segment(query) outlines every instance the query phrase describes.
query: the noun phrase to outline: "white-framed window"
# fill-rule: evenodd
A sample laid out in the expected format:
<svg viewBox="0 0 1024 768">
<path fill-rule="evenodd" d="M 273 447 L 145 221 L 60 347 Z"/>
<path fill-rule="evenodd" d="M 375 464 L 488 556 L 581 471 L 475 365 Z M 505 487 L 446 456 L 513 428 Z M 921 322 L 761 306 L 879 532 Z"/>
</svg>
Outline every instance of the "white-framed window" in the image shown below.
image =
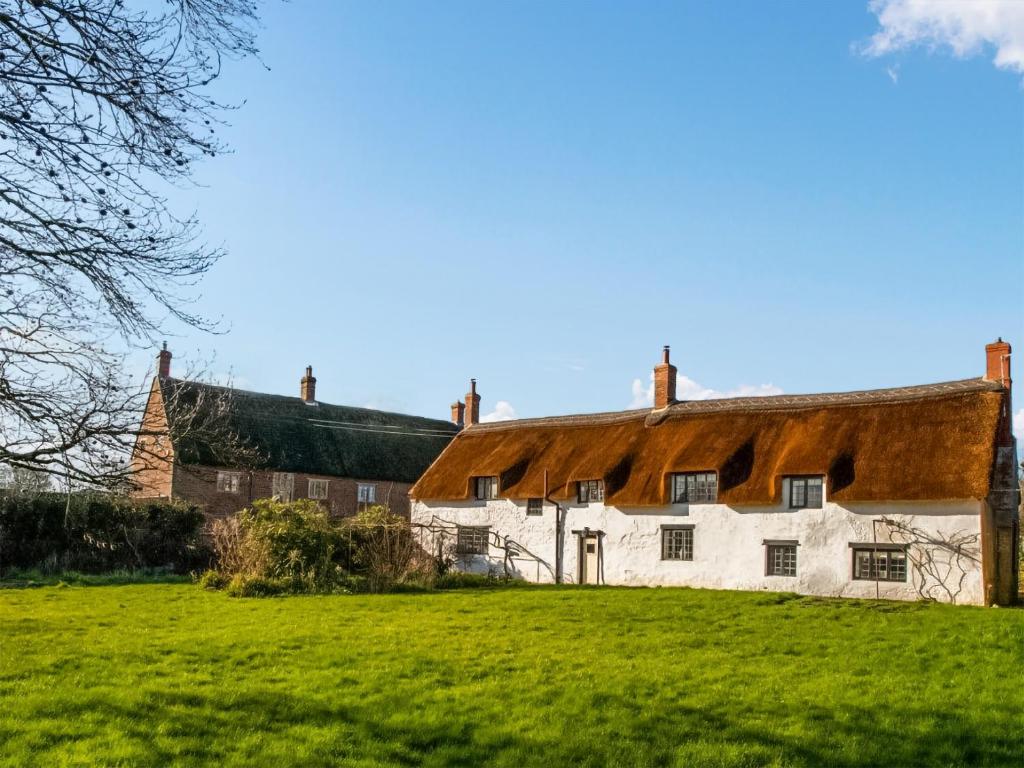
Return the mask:
<svg viewBox="0 0 1024 768">
<path fill-rule="evenodd" d="M 587 480 L 578 482 L 578 503 L 602 502 L 604 499 L 604 487 L 603 480 Z"/>
<path fill-rule="evenodd" d="M 456 551 L 460 554 L 488 554 L 489 526 L 458 526 L 457 533 Z"/>
<path fill-rule="evenodd" d="M 677 473 L 672 476 L 672 495 L 673 503 L 714 503 L 717 499 L 717 473 L 713 471 L 697 472 Z"/>
<path fill-rule="evenodd" d="M 851 544 L 853 563 L 853 580 L 907 582 L 907 558 L 905 546 L 877 545 L 866 544 Z"/>
<path fill-rule="evenodd" d="M 793 509 L 808 508 L 823 508 L 823 476 L 793 476 L 788 478 L 790 487 L 789 507 Z"/>
<path fill-rule="evenodd" d="M 361 483 L 357 483 L 357 501 L 361 504 L 372 504 L 376 502 L 376 484 Z"/>
<path fill-rule="evenodd" d="M 495 476 L 481 476 L 474 478 L 474 486 L 475 498 L 479 500 L 488 500 L 497 498 L 498 488 L 498 478 Z"/>
<path fill-rule="evenodd" d="M 234 472 L 218 471 L 217 476 L 217 491 L 222 492 L 236 494 L 240 493 L 242 476 L 240 472 Z"/>
<path fill-rule="evenodd" d="M 324 479 L 310 479 L 308 483 L 308 498 L 316 500 L 323 500 L 328 498 L 328 489 L 329 481 Z"/>
<path fill-rule="evenodd" d="M 538 497 L 536 498 L 529 498 L 527 501 L 527 509 L 526 514 L 529 516 L 539 516 L 543 514 L 543 499 Z"/>
<path fill-rule="evenodd" d="M 693 561 L 694 526 L 662 526 L 662 560 L 674 560 Z"/>
<path fill-rule="evenodd" d="M 294 497 L 294 473 L 288 473 L 274 472 L 272 479 L 272 495 L 284 502 L 291 502 Z"/>
<path fill-rule="evenodd" d="M 793 577 L 797 576 L 797 541 L 765 541 L 766 551 L 766 575 Z"/>
</svg>

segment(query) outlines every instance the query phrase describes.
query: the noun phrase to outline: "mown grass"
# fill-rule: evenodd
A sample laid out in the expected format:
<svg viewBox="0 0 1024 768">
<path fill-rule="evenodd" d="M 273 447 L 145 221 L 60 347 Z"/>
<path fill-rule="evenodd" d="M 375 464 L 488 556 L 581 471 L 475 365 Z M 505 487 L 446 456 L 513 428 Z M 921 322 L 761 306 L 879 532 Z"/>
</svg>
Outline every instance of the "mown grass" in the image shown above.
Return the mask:
<svg viewBox="0 0 1024 768">
<path fill-rule="evenodd" d="M 419 594 L 234 599 L 187 584 L 122 585 L 0 590 L 0 763 L 11 765 L 486 765 L 1018 765 L 1024 750 L 1024 611 L 797 598 L 789 595 L 670 589 L 556 588 L 457 591 Z"/>
</svg>

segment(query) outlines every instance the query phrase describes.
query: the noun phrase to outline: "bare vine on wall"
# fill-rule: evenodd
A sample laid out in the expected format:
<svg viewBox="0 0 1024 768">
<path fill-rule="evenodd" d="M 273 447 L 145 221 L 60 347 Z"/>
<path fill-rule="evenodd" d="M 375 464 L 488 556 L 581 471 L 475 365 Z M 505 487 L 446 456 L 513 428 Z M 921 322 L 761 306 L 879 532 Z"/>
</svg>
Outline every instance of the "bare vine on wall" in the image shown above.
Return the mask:
<svg viewBox="0 0 1024 768">
<path fill-rule="evenodd" d="M 923 599 L 933 601 L 946 601 L 955 604 L 964 587 L 968 573 L 976 569 L 980 563 L 980 534 L 958 531 L 946 535 L 916 527 L 901 518 L 883 517 L 881 521 L 888 527 L 892 542 L 907 545 L 907 559 L 915 574 L 914 583 L 919 596 Z"/>
</svg>

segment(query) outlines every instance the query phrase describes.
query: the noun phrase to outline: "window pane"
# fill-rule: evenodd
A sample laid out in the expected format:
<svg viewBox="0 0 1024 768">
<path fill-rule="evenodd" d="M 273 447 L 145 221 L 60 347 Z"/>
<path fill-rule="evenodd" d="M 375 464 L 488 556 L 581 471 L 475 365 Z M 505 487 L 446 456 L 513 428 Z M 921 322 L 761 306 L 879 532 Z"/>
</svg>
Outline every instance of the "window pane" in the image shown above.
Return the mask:
<svg viewBox="0 0 1024 768">
<path fill-rule="evenodd" d="M 804 507 L 806 499 L 806 479 L 794 478 L 791 481 L 791 507 Z"/>
</svg>

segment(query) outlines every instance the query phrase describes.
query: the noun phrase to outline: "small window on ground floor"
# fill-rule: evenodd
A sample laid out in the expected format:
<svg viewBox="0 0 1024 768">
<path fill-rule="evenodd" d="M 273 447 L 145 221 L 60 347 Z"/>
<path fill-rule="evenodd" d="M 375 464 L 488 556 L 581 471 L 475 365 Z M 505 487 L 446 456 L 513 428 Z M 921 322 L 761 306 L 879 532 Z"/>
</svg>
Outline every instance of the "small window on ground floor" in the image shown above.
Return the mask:
<svg viewBox="0 0 1024 768">
<path fill-rule="evenodd" d="M 797 542 L 772 542 L 766 541 L 766 574 L 770 576 L 778 576 L 795 577 L 797 573 Z"/>
<path fill-rule="evenodd" d="M 530 498 L 527 502 L 527 515 L 532 516 L 538 516 L 543 514 L 543 498 Z"/>
<path fill-rule="evenodd" d="M 894 548 L 889 547 L 879 548 L 870 544 L 852 546 L 853 568 L 853 580 L 907 582 L 907 560 L 905 547 Z"/>
<path fill-rule="evenodd" d="M 218 471 L 217 476 L 217 491 L 235 494 L 240 493 L 242 474 L 237 472 Z"/>
<path fill-rule="evenodd" d="M 376 488 L 376 484 L 360 483 L 357 486 L 357 501 L 361 504 L 372 504 L 376 502 L 375 494 Z"/>
<path fill-rule="evenodd" d="M 662 530 L 662 560 L 674 560 L 693 561 L 693 551 L 694 531 L 692 526 L 664 526 Z"/>
<path fill-rule="evenodd" d="M 274 472 L 272 479 L 272 495 L 284 502 L 290 502 L 293 500 L 294 488 L 294 473 L 288 473 Z"/>
<path fill-rule="evenodd" d="M 488 554 L 489 526 L 459 526 L 457 532 L 456 552 L 460 554 Z"/>
<path fill-rule="evenodd" d="M 308 485 L 308 498 L 316 500 L 323 500 L 328 498 L 328 487 L 329 481 L 324 479 L 310 479 Z"/>
</svg>

